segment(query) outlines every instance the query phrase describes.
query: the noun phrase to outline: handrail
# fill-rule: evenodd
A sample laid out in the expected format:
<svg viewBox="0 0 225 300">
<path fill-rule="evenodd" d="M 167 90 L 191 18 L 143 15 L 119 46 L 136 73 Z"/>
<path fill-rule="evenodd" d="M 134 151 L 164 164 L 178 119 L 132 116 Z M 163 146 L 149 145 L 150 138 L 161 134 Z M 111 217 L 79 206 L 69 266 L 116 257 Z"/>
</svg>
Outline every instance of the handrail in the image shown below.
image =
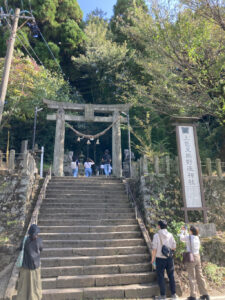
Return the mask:
<svg viewBox="0 0 225 300">
<path fill-rule="evenodd" d="M 131 190 L 129 182 L 126 180 L 125 186 L 128 197 L 131 201 L 133 205 L 135 210 L 135 214 L 136 220 L 137 220 L 141 230 L 150 254 L 151 256 L 152 254 L 152 246 L 151 239 L 149 235 L 148 231 L 145 225 L 140 212 L 138 208 L 136 200 Z"/>
<path fill-rule="evenodd" d="M 27 235 L 29 229 L 32 224 L 37 224 L 40 208 L 44 198 L 45 198 L 46 190 L 48 184 L 51 178 L 51 168 L 50 166 L 49 172 L 50 173 L 46 176 L 40 192 L 33 212 L 28 226 L 26 231 L 25 236 Z M 18 278 L 19 271 L 17 266 L 16 265 L 16 261 L 15 261 L 10 278 L 5 292 L 4 299 L 5 300 L 11 300 L 14 294 L 16 289 L 16 285 Z"/>
</svg>

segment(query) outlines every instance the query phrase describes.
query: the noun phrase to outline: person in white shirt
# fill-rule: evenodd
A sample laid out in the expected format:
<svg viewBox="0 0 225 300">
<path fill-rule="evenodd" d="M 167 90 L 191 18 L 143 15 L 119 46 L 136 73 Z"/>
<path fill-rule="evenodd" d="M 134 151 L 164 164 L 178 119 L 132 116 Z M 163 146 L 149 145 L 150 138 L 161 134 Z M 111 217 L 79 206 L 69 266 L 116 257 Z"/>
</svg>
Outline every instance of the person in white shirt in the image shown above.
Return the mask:
<svg viewBox="0 0 225 300">
<path fill-rule="evenodd" d="M 187 270 L 188 274 L 190 289 L 190 297 L 187 298 L 187 300 L 196 300 L 197 294 L 197 286 L 198 286 L 200 294 L 201 294 L 200 299 L 203 300 L 210 300 L 207 290 L 205 281 L 202 272 L 201 261 L 199 252 L 200 246 L 200 240 L 198 236 L 198 230 L 196 227 L 192 226 L 191 225 L 189 235 L 185 227 L 182 227 L 180 236 L 180 240 L 185 243 L 186 243 L 187 252 L 192 252 L 194 257 L 194 262 L 190 262 L 186 263 Z"/>
<path fill-rule="evenodd" d="M 169 280 L 169 284 L 172 296 L 171 300 L 172 299 L 177 299 L 176 292 L 176 288 L 174 276 L 174 264 L 172 255 L 172 251 L 175 251 L 176 247 L 176 243 L 174 238 L 171 233 L 167 231 L 167 222 L 162 220 L 158 222 L 159 229 L 158 233 L 155 234 L 153 238 L 152 249 L 152 265 L 156 260 L 156 266 L 157 278 L 160 289 L 160 296 L 155 299 L 166 299 L 166 288 L 164 274 L 166 269 Z M 162 252 L 162 248 L 164 244 L 171 253 L 167 258 Z"/>
<path fill-rule="evenodd" d="M 96 164 L 89 158 L 87 158 L 86 162 L 84 164 L 85 171 L 85 175 L 86 177 L 90 177 L 92 174 L 92 165 Z"/>
<path fill-rule="evenodd" d="M 71 162 L 71 167 L 74 178 L 75 177 L 79 176 L 78 175 L 79 161 L 78 159 L 74 159 L 76 160 Z"/>
</svg>

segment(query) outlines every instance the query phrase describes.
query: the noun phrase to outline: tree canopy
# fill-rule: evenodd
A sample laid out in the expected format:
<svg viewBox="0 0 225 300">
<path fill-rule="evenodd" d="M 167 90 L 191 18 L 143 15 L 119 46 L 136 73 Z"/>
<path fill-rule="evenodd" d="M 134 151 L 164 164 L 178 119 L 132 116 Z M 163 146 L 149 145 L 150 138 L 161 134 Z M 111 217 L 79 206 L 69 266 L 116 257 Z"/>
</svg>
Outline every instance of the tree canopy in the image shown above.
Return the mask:
<svg viewBox="0 0 225 300">
<path fill-rule="evenodd" d="M 3 126 L 12 126 L 13 122 L 17 124 L 27 122 L 27 132 L 32 132 L 32 119 L 35 106 L 40 104 L 43 97 L 60 101 L 76 101 L 88 103 L 132 103 L 132 108 L 130 113 L 131 121 L 133 146 L 138 153 L 146 153 L 151 157 L 155 153 L 162 155 L 166 153 L 174 154 L 176 150 L 174 131 L 169 118 L 174 115 L 201 116 L 198 131 L 202 157 L 211 156 L 219 156 L 223 158 L 225 154 L 224 130 L 225 120 L 225 2 L 206 0 L 183 0 L 171 2 L 163 0 L 153 1 L 147 6 L 145 0 L 117 0 L 112 18 L 107 20 L 104 13 L 98 9 L 88 15 L 86 22 L 82 21 L 82 12 L 76 0 L 35 0 L 24 3 L 23 8 L 34 14 L 40 32 L 35 38 L 30 26 L 25 25 L 19 30 L 16 45 L 17 54 L 13 62 L 4 116 L 5 122 Z M 9 31 L 7 24 L 3 20 L 3 24 L 0 28 L 0 56 L 4 58 Z M 35 59 L 36 63 L 26 57 L 27 52 L 22 45 L 21 41 Z M 11 0 L 8 8 L 14 8 L 22 2 Z M 72 137 L 66 144 L 69 149 L 74 141 Z M 66 75 L 64 79 L 60 74 L 59 64 Z M 108 147 L 106 138 L 101 147 Z M 85 128 L 87 132 L 91 128 L 88 123 Z M 127 142 L 123 139 L 123 145 L 127 147 Z M 43 111 L 43 127 L 45 123 Z"/>
</svg>

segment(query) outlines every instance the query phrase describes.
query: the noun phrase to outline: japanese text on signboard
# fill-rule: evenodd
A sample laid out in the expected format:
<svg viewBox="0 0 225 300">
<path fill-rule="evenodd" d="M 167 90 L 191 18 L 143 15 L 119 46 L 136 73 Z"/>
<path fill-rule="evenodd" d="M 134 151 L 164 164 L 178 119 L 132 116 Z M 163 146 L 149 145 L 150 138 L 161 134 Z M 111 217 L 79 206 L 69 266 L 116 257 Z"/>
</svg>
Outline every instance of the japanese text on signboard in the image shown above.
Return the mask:
<svg viewBox="0 0 225 300">
<path fill-rule="evenodd" d="M 183 173 L 185 196 L 187 208 L 201 208 L 202 206 L 201 196 L 200 183 L 198 169 L 196 150 L 194 136 L 194 131 L 192 126 L 178 126 L 179 131 L 179 135 L 181 155 L 181 160 Z"/>
</svg>

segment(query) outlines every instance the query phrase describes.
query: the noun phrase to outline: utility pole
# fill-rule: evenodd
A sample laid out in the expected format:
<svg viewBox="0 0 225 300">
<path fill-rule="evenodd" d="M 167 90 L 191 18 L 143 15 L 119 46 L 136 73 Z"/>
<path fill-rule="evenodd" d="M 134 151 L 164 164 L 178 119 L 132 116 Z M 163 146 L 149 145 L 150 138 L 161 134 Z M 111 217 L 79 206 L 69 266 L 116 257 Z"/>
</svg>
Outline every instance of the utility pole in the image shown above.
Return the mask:
<svg viewBox="0 0 225 300">
<path fill-rule="evenodd" d="M 3 75 L 0 90 L 0 123 L 1 125 L 3 111 L 4 107 L 5 100 L 7 89 L 9 77 L 10 69 L 13 56 L 14 44 L 15 44 L 16 34 L 18 26 L 18 22 L 20 17 L 20 10 L 18 7 L 15 11 L 12 29 L 11 35 L 8 44 L 7 51 L 5 61 Z"/>
</svg>

